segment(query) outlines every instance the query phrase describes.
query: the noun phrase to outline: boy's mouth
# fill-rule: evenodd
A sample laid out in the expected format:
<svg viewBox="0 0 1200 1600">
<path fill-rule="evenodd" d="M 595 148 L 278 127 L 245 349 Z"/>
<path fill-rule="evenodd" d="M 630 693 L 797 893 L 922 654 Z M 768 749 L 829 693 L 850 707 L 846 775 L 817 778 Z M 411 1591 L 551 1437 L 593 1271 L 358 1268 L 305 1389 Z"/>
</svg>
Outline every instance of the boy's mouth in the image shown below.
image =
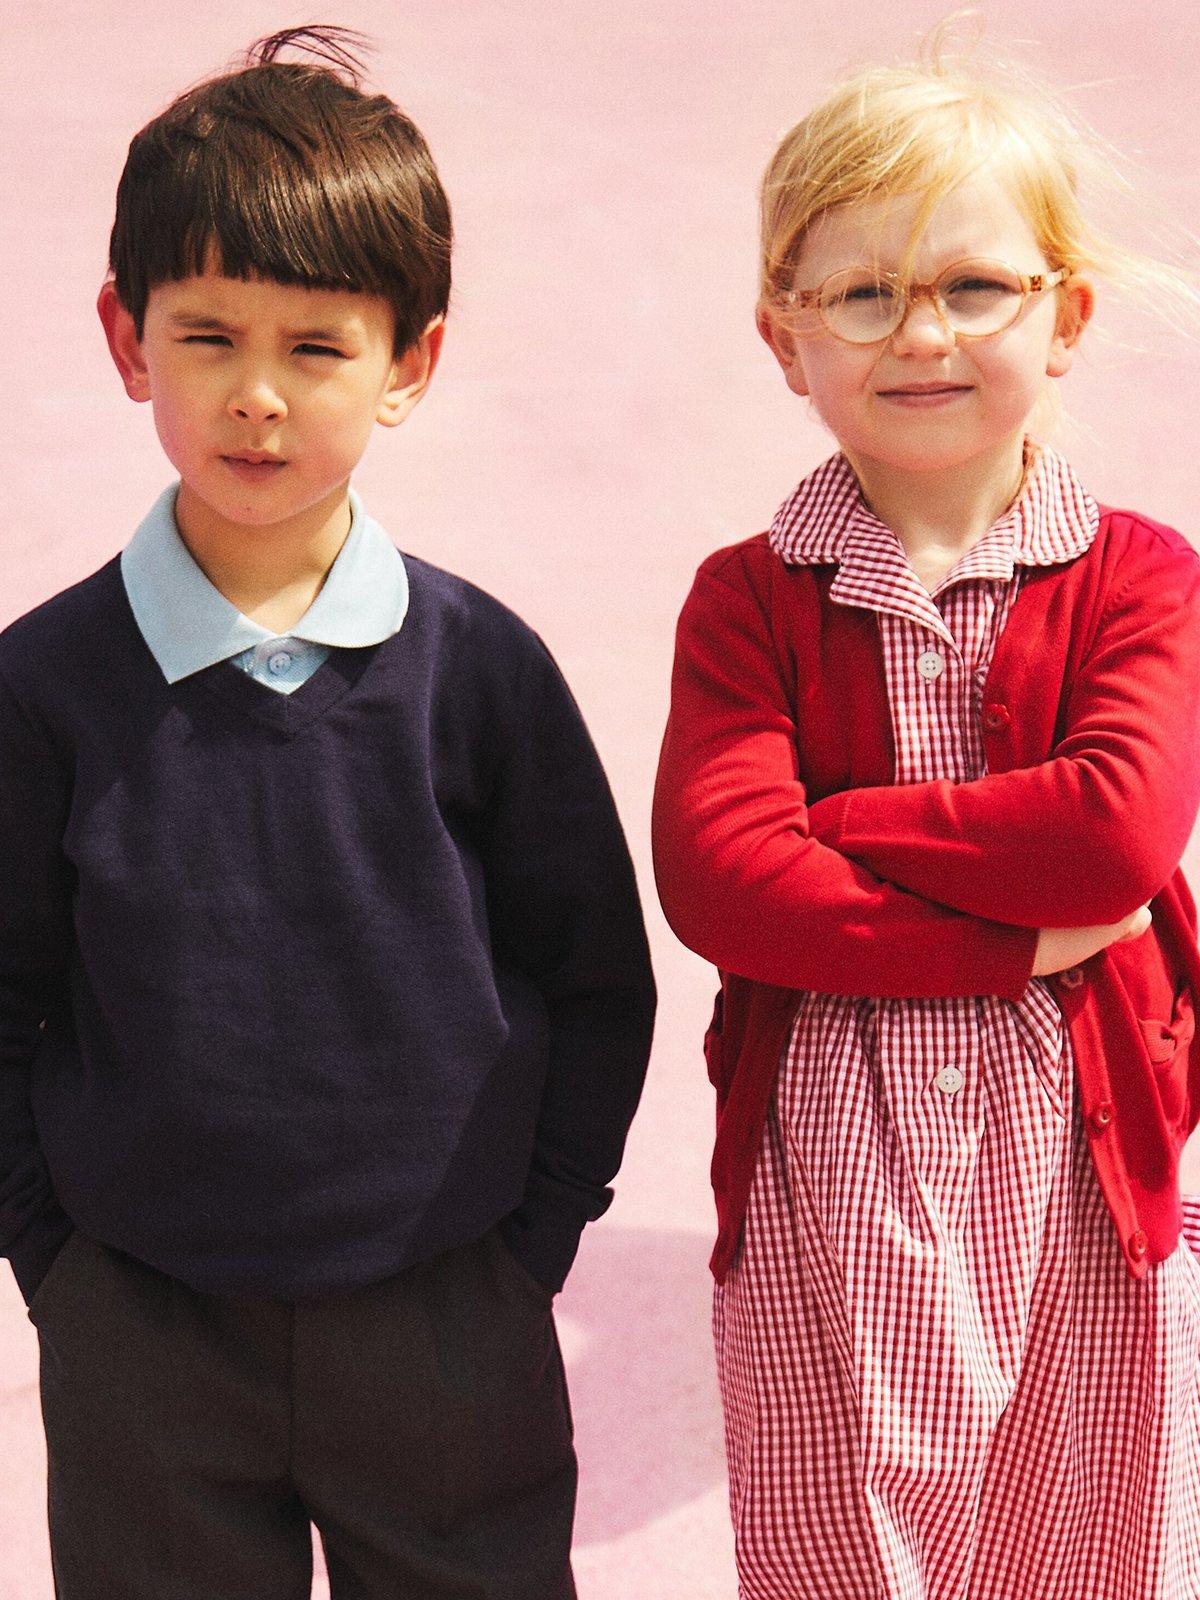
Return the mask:
<svg viewBox="0 0 1200 1600">
<path fill-rule="evenodd" d="M 256 482 L 266 480 L 288 464 L 282 460 L 266 459 L 256 462 L 243 457 L 225 456 L 221 458 L 237 476 L 245 481 Z"/>
</svg>

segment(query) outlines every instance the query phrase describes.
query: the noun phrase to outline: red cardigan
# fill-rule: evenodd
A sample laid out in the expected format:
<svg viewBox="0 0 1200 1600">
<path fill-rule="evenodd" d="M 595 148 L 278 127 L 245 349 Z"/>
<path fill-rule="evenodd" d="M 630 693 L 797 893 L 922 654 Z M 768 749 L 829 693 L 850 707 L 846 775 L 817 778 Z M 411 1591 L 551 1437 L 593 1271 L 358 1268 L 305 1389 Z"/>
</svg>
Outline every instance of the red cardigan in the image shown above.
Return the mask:
<svg viewBox="0 0 1200 1600">
<path fill-rule="evenodd" d="M 1194 1040 L 1193 997 L 1200 989 L 1195 908 L 1179 865 L 1200 804 L 1200 558 L 1178 532 L 1134 513 L 1105 507 L 1092 546 L 1074 561 L 1029 570 L 996 649 L 982 699 L 988 774 L 974 782 L 895 785 L 888 698 L 875 614 L 828 600 L 834 565 L 787 566 L 763 534 L 716 552 L 702 564 L 679 618 L 670 710 L 653 801 L 655 880 L 667 919 L 680 940 L 720 968 L 721 986 L 703 1048 L 718 1104 L 712 1172 L 720 1228 L 710 1267 L 721 1281 L 733 1259 L 779 1061 L 802 990 L 884 998 L 992 994 L 1017 1001 L 1031 977 L 1038 929 L 1110 923 L 1152 900 L 1152 930 L 1051 979 L 1068 1025 L 1094 1165 L 1133 1277 L 1172 1252 L 1179 1234 L 1178 1157 L 1200 1114 L 1200 1041 Z"/>
</svg>

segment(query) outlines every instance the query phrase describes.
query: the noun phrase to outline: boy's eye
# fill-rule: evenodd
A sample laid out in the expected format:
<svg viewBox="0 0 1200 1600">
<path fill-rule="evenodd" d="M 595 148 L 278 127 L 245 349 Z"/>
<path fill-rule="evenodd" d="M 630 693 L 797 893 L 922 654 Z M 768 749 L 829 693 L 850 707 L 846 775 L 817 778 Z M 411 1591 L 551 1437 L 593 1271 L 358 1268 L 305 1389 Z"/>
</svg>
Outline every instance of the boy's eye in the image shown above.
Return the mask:
<svg viewBox="0 0 1200 1600">
<path fill-rule="evenodd" d="M 295 347 L 299 350 L 313 351 L 318 354 L 334 356 L 340 359 L 346 359 L 341 352 L 329 347 L 313 344 L 301 344 Z M 181 342 L 202 342 L 206 343 L 219 342 L 227 342 L 226 336 L 218 335 L 192 335 L 184 338 Z"/>
</svg>

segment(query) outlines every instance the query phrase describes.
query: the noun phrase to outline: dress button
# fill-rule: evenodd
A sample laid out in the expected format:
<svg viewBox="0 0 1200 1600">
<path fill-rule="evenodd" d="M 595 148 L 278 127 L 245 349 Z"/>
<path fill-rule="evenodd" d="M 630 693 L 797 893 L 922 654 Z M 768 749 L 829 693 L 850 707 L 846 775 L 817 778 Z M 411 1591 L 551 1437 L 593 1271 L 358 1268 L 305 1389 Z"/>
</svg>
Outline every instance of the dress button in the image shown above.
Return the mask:
<svg viewBox="0 0 1200 1600">
<path fill-rule="evenodd" d="M 937 1073 L 935 1080 L 936 1085 L 943 1094 L 950 1095 L 956 1093 L 962 1088 L 964 1080 L 962 1072 L 954 1066 L 946 1066 Z"/>
<path fill-rule="evenodd" d="M 1101 1132 L 1113 1122 L 1114 1110 L 1112 1103 L 1108 1102 L 1101 1102 L 1092 1111 L 1089 1118 L 1090 1123 L 1094 1131 Z"/>
<path fill-rule="evenodd" d="M 1142 1259 L 1147 1252 L 1148 1244 L 1147 1238 L 1144 1232 L 1138 1228 L 1130 1237 L 1128 1243 L 1128 1251 L 1131 1258 L 1136 1261 Z"/>
<path fill-rule="evenodd" d="M 1007 707 L 999 702 L 986 706 L 983 715 L 983 726 L 990 731 L 1001 731 L 1009 726 L 1011 718 Z"/>
<path fill-rule="evenodd" d="M 1058 975 L 1059 981 L 1063 987 L 1070 989 L 1078 988 L 1084 981 L 1084 973 L 1080 967 L 1074 966 L 1063 970 Z"/>
<path fill-rule="evenodd" d="M 291 667 L 293 658 L 291 654 L 285 651 L 277 651 L 268 658 L 267 665 L 270 672 L 277 675 L 285 672 Z"/>
<path fill-rule="evenodd" d="M 920 655 L 917 661 L 917 670 L 922 677 L 927 680 L 934 680 L 941 675 L 945 667 L 944 657 L 938 652 L 930 650 Z"/>
</svg>

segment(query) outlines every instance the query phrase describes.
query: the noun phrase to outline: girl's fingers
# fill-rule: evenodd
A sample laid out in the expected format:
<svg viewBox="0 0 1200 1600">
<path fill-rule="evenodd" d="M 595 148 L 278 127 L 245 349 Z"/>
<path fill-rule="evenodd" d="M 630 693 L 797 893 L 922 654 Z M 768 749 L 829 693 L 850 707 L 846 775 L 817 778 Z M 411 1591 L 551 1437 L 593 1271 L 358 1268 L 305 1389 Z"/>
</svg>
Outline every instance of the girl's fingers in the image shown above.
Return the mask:
<svg viewBox="0 0 1200 1600">
<path fill-rule="evenodd" d="M 1151 925 L 1152 918 L 1149 906 L 1145 904 L 1135 912 L 1124 932 L 1119 937 L 1118 942 L 1128 941 L 1139 937 L 1147 931 Z"/>
</svg>

